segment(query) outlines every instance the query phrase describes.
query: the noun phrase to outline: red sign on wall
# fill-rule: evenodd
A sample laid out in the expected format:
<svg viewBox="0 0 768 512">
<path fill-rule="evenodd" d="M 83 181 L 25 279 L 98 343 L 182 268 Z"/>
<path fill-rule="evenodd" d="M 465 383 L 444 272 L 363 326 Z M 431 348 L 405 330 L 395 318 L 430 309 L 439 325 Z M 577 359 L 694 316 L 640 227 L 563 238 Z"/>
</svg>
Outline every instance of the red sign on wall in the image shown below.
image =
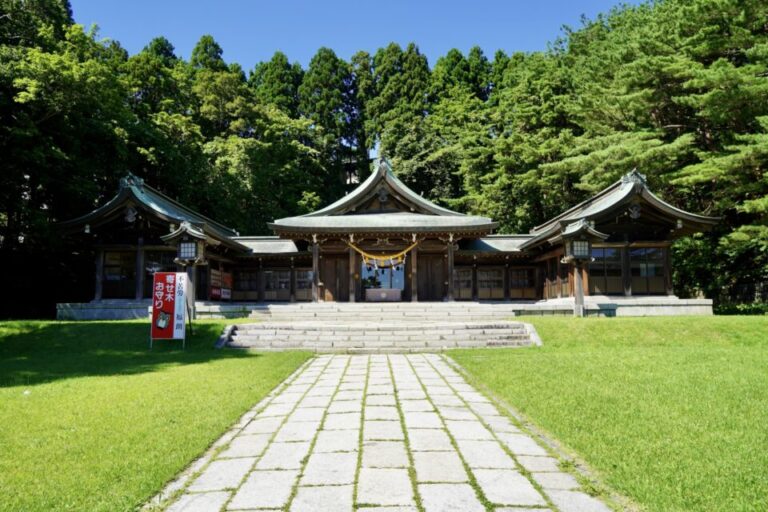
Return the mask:
<svg viewBox="0 0 768 512">
<path fill-rule="evenodd" d="M 185 335 L 186 300 L 187 277 L 185 273 L 162 272 L 155 272 L 153 281 L 151 339 L 184 339 Z"/>
</svg>

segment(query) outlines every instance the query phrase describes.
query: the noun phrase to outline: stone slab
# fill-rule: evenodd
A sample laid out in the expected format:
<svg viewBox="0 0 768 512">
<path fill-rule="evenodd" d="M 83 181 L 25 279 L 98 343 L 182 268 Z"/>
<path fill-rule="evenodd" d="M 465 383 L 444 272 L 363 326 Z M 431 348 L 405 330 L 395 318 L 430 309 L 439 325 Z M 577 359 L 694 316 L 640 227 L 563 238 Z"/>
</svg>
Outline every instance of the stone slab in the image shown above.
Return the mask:
<svg viewBox="0 0 768 512">
<path fill-rule="evenodd" d="M 403 505 L 410 506 L 414 505 L 413 490 L 407 469 L 400 469 L 368 468 L 364 467 L 360 470 L 357 499 L 359 503 L 374 504 L 384 506 L 399 506 Z M 377 509 L 382 512 L 391 512 L 391 508 Z"/>
<path fill-rule="evenodd" d="M 473 488 L 468 484 L 419 484 L 418 491 L 422 498 L 422 502 L 425 512 L 485 512 L 485 508 L 477 497 Z"/>
<path fill-rule="evenodd" d="M 231 493 L 218 491 L 220 492 L 211 492 L 191 494 L 184 494 L 181 498 L 166 509 L 166 512 L 208 512 L 221 509 L 229 498 Z"/>
<path fill-rule="evenodd" d="M 538 505 L 547 505 L 545 500 L 528 479 L 515 470 L 493 469 L 479 469 L 473 471 L 478 484 L 490 502 L 501 505 L 519 505 L 523 506 Z"/>
<path fill-rule="evenodd" d="M 342 485 L 340 486 L 299 487 L 296 495 L 290 507 L 290 512 L 325 512 L 330 511 L 347 512 L 351 512 L 353 508 L 352 498 L 353 490 L 353 485 Z"/>
<path fill-rule="evenodd" d="M 437 413 L 433 412 L 404 412 L 404 418 L 407 429 L 431 428 L 443 428 L 443 424 Z"/>
<path fill-rule="evenodd" d="M 319 419 L 315 421 L 289 421 L 284 424 L 275 437 L 274 442 L 280 442 L 311 441 L 314 437 L 320 423 Z"/>
<path fill-rule="evenodd" d="M 538 456 L 518 455 L 516 458 L 520 465 L 528 471 L 531 472 L 551 472 L 560 471 L 557 459 L 547 456 Z"/>
<path fill-rule="evenodd" d="M 404 436 L 401 425 L 399 421 L 379 420 L 364 421 L 363 434 L 364 440 L 403 440 Z"/>
<path fill-rule="evenodd" d="M 328 414 L 325 419 L 323 426 L 323 430 L 342 430 L 359 429 L 361 421 L 361 414 L 356 412 L 352 413 L 342 413 Z"/>
<path fill-rule="evenodd" d="M 256 459 L 252 457 L 247 458 L 225 459 L 213 461 L 190 486 L 189 491 L 196 492 L 212 491 L 235 488 L 240 485 L 241 481 L 252 467 Z"/>
<path fill-rule="evenodd" d="M 301 480 L 300 485 L 330 485 L 353 484 L 358 457 L 356 452 L 337 452 L 335 453 L 313 453 L 310 457 L 307 463 Z"/>
<path fill-rule="evenodd" d="M 555 472 L 536 472 L 532 473 L 532 477 L 543 489 L 548 490 L 554 489 L 559 490 L 572 490 L 579 489 L 580 485 L 574 476 L 570 474 L 560 471 Z"/>
<path fill-rule="evenodd" d="M 358 413 L 362 411 L 362 400 L 348 400 L 338 401 L 338 400 L 330 403 L 327 410 L 328 414 L 347 413 L 353 412 Z"/>
<path fill-rule="evenodd" d="M 536 443 L 533 439 L 528 436 L 523 434 L 507 433 L 501 433 L 497 435 L 515 455 L 522 455 L 545 456 L 549 455 L 546 450 Z"/>
<path fill-rule="evenodd" d="M 310 442 L 280 443 L 273 442 L 268 448 L 256 465 L 256 469 L 300 469 L 302 460 L 308 453 L 310 446 Z"/>
<path fill-rule="evenodd" d="M 460 458 L 455 451 L 448 451 L 444 452 L 413 452 L 413 456 L 417 482 L 464 482 L 468 481 L 468 477 Z"/>
<path fill-rule="evenodd" d="M 508 454 L 502 448 L 496 441 L 473 440 L 459 439 L 457 442 L 459 449 L 464 459 L 472 469 L 481 468 L 504 469 L 516 469 L 516 464 Z"/>
<path fill-rule="evenodd" d="M 493 437 L 490 431 L 482 425 L 481 421 L 460 421 L 446 420 L 446 427 L 455 439 L 470 440 L 493 440 Z"/>
<path fill-rule="evenodd" d="M 366 398 L 366 405 L 377 406 L 395 406 L 396 403 L 394 395 L 368 395 Z"/>
<path fill-rule="evenodd" d="M 257 417 L 246 425 L 243 430 L 243 434 L 273 434 L 280 426 L 284 422 L 284 417 Z"/>
<path fill-rule="evenodd" d="M 409 444 L 412 451 L 450 451 L 454 449 L 449 437 L 447 433 L 441 429 L 416 429 L 408 431 Z"/>
<path fill-rule="evenodd" d="M 611 509 L 597 499 L 579 491 L 556 490 L 546 491 L 549 497 L 557 508 L 562 512 L 610 512 Z"/>
<path fill-rule="evenodd" d="M 254 457 L 261 454 L 267 446 L 272 434 L 255 434 L 253 435 L 241 435 L 232 439 L 228 448 L 221 453 L 218 458 Z"/>
<path fill-rule="evenodd" d="M 232 510 L 262 508 L 282 508 L 287 502 L 299 473 L 298 469 L 286 471 L 255 471 L 251 473 L 243 484 L 237 491 L 232 500 L 228 505 L 228 509 Z"/>
<path fill-rule="evenodd" d="M 358 451 L 359 430 L 323 430 L 318 433 L 314 449 L 314 453 L 342 452 L 353 451 Z"/>
<path fill-rule="evenodd" d="M 368 441 L 363 444 L 362 468 L 407 468 L 409 464 L 405 443 L 400 441 Z M 366 503 L 378 503 L 372 502 L 362 501 Z"/>
<path fill-rule="evenodd" d="M 399 420 L 399 415 L 396 407 L 392 406 L 366 406 L 365 411 L 365 416 L 366 420 Z"/>
</svg>

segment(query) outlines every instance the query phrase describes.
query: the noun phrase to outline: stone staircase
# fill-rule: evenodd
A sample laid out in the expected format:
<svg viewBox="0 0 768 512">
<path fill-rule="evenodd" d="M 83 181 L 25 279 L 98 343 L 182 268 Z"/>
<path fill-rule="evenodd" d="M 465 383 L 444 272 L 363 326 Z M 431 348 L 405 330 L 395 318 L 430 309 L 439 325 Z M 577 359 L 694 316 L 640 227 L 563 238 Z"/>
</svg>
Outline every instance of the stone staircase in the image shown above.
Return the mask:
<svg viewBox="0 0 768 512">
<path fill-rule="evenodd" d="M 233 348 L 249 348 L 268 351 L 294 349 L 321 352 L 410 352 L 439 351 L 452 348 L 473 347 L 520 347 L 541 343 L 531 324 L 509 320 L 514 314 L 509 304 L 452 302 L 448 303 L 364 303 L 274 304 L 254 309 L 250 316 L 256 322 L 239 324 L 228 327 L 219 343 Z"/>
</svg>

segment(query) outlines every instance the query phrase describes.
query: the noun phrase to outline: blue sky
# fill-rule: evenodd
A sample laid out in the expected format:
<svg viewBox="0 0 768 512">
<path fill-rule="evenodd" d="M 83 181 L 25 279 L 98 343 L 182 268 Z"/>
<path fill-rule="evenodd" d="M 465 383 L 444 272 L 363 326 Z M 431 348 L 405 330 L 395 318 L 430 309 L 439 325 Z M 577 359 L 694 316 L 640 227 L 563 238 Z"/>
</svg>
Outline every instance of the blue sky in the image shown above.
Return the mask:
<svg viewBox="0 0 768 512">
<path fill-rule="evenodd" d="M 478 44 L 490 58 L 498 48 L 508 52 L 542 50 L 559 35 L 562 25 L 578 26 L 581 14 L 592 18 L 618 4 L 619 0 L 553 0 L 417 1 L 391 0 L 376 2 L 361 0 L 305 1 L 295 0 L 250 1 L 240 0 L 197 1 L 167 0 L 71 0 L 75 21 L 86 26 L 98 24 L 102 38 L 116 39 L 132 54 L 141 50 L 151 38 L 162 34 L 172 42 L 180 56 L 188 58 L 200 35 L 211 33 L 223 48 L 226 62 L 239 62 L 247 71 L 257 62 L 269 59 L 277 49 L 286 53 L 291 61 L 297 61 L 306 66 L 318 47 L 329 46 L 341 57 L 347 59 L 358 50 L 374 51 L 392 41 L 404 45 L 414 40 L 432 64 L 454 46 L 463 52 Z M 624 3 L 639 3 L 633 0 Z"/>
</svg>

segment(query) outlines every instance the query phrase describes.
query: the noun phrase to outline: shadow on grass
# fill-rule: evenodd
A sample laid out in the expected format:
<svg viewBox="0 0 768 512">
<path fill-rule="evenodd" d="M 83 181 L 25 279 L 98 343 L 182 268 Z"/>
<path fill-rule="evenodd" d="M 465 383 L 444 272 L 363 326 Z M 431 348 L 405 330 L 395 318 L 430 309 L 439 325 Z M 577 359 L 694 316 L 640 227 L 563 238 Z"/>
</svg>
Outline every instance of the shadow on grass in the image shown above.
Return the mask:
<svg viewBox="0 0 768 512">
<path fill-rule="evenodd" d="M 262 357 L 252 352 L 214 349 L 214 344 L 223 327 L 223 323 L 207 322 L 194 324 L 194 335 L 187 337 L 186 350 L 182 350 L 181 340 L 156 340 L 153 349 L 149 350 L 149 323 L 140 321 L 122 322 L 62 322 L 18 321 L 0 323 L 0 387 L 37 384 L 75 377 L 135 374 L 157 370 L 161 367 L 179 364 L 198 364 L 227 358 Z"/>
</svg>

